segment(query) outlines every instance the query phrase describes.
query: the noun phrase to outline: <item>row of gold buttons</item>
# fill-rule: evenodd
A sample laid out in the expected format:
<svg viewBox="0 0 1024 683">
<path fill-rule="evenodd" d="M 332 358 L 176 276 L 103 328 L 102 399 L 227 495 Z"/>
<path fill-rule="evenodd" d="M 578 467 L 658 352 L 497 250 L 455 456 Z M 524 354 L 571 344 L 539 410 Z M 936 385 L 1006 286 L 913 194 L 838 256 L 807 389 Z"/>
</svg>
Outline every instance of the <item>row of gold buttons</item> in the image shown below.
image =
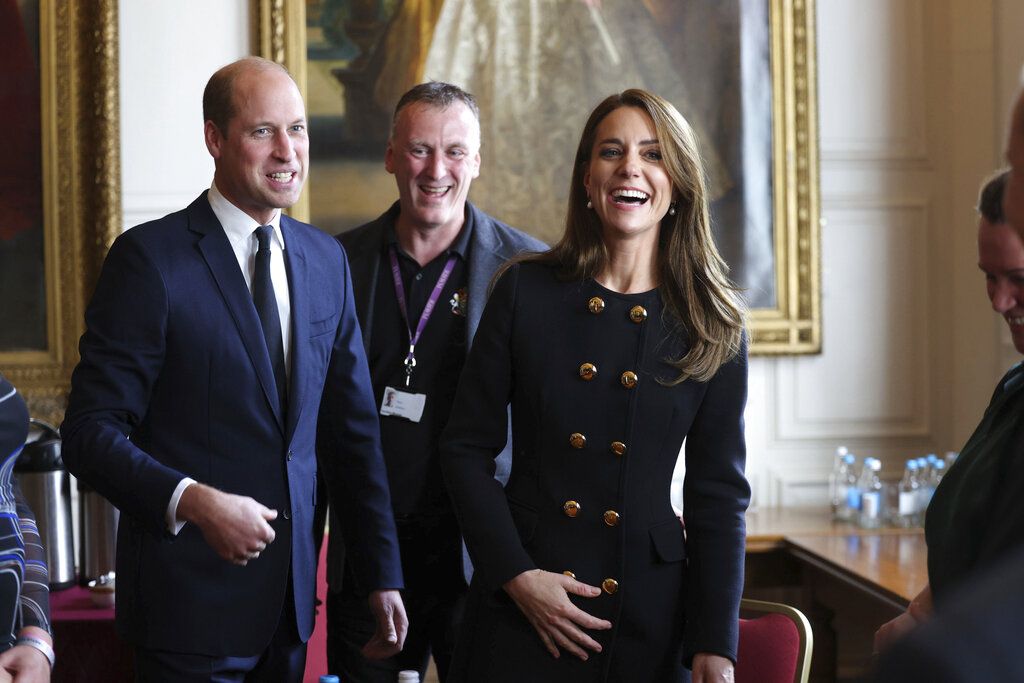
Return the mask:
<svg viewBox="0 0 1024 683">
<path fill-rule="evenodd" d="M 581 433 L 576 432 L 571 434 L 569 438 L 569 443 L 572 448 L 577 449 L 581 449 L 585 447 L 587 441 L 586 436 Z M 612 441 L 609 447 L 612 453 L 618 456 L 624 455 L 626 451 L 626 445 L 620 441 Z"/>
<path fill-rule="evenodd" d="M 639 305 L 634 305 L 629 312 L 629 317 L 631 321 L 638 324 L 644 322 L 647 318 L 648 314 L 645 308 Z M 603 312 L 606 306 L 604 300 L 599 297 L 595 296 L 589 299 L 587 306 L 588 310 L 593 314 L 599 314 Z"/>
<path fill-rule="evenodd" d="M 568 500 L 563 505 L 563 511 L 567 517 L 574 518 L 578 515 L 582 508 L 581 504 L 574 500 Z M 620 514 L 613 510 L 606 510 L 603 515 L 603 520 L 606 525 L 610 527 L 614 527 L 618 525 L 621 518 Z"/>
<path fill-rule="evenodd" d="M 579 376 L 585 381 L 591 381 L 597 376 L 598 370 L 595 364 L 589 362 L 585 362 L 579 366 Z M 620 381 L 623 386 L 628 389 L 635 388 L 638 383 L 638 377 L 636 373 L 632 371 L 624 371 L 620 377 Z"/>
<path fill-rule="evenodd" d="M 579 376 L 586 381 L 591 381 L 597 374 L 597 366 L 588 362 L 582 364 L 579 369 Z M 576 500 L 568 500 L 563 505 L 563 511 L 569 518 L 575 518 L 583 508 Z M 620 377 L 620 381 L 625 388 L 632 389 L 638 384 L 638 378 L 634 371 L 625 371 Z M 610 527 L 618 526 L 622 516 L 615 510 L 606 510 L 603 515 L 603 522 Z M 629 316 L 634 323 L 643 323 L 647 317 L 647 311 L 641 306 L 637 305 L 631 308 Z M 588 302 L 588 310 L 594 314 L 601 314 L 605 308 L 605 302 L 599 297 L 594 296 Z M 586 437 L 580 433 L 574 433 L 570 435 L 569 442 L 573 448 L 582 449 L 586 444 Z M 601 585 L 605 593 L 612 595 L 618 591 L 618 582 L 612 578 L 605 578 Z M 620 441 L 613 441 L 610 445 L 611 451 L 618 456 L 624 455 L 626 451 L 626 445 Z M 562 573 L 571 578 L 576 579 L 574 572 L 567 570 Z"/>
</svg>

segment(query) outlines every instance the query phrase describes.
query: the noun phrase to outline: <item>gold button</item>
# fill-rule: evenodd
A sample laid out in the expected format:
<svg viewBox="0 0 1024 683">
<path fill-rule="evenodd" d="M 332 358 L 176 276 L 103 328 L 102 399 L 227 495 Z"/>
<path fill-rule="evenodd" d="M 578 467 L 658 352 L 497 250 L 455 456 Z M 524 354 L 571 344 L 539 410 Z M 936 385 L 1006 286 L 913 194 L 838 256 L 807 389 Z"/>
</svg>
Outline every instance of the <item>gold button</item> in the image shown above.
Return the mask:
<svg viewBox="0 0 1024 683">
<path fill-rule="evenodd" d="M 582 379 L 586 381 L 592 380 L 597 375 L 597 369 L 595 365 L 588 362 L 581 365 L 579 369 L 579 374 Z"/>
<path fill-rule="evenodd" d="M 629 314 L 631 320 L 635 323 L 641 323 L 645 321 L 648 315 L 646 309 L 639 305 L 631 307 Z"/>
<path fill-rule="evenodd" d="M 563 570 L 563 575 L 575 580 L 576 576 L 573 572 L 569 570 L 565 570 L 564 572 Z"/>
<path fill-rule="evenodd" d="M 564 513 L 569 517 L 574 518 L 577 516 L 581 508 L 580 504 L 573 500 L 569 500 L 564 503 L 563 508 Z"/>
<path fill-rule="evenodd" d="M 604 311 L 605 306 L 605 302 L 599 297 L 595 296 L 588 300 L 588 310 L 593 314 L 598 314 Z"/>
<path fill-rule="evenodd" d="M 637 385 L 638 381 L 638 376 L 632 371 L 627 371 L 622 374 L 620 379 L 623 386 L 628 389 L 632 389 Z"/>
<path fill-rule="evenodd" d="M 603 516 L 604 522 L 608 527 L 614 527 L 618 525 L 620 519 L 620 515 L 616 511 L 612 510 L 605 511 Z"/>
<path fill-rule="evenodd" d="M 572 433 L 569 438 L 569 442 L 572 447 L 578 449 L 583 449 L 586 443 L 586 438 L 583 434 L 579 433 Z"/>
<path fill-rule="evenodd" d="M 611 578 L 606 578 L 602 583 L 602 587 L 605 592 L 610 595 L 615 594 L 618 588 L 618 582 Z"/>
<path fill-rule="evenodd" d="M 611 451 L 617 456 L 621 456 L 625 454 L 626 450 L 626 446 L 623 442 L 619 441 L 613 441 L 610 446 Z"/>
</svg>

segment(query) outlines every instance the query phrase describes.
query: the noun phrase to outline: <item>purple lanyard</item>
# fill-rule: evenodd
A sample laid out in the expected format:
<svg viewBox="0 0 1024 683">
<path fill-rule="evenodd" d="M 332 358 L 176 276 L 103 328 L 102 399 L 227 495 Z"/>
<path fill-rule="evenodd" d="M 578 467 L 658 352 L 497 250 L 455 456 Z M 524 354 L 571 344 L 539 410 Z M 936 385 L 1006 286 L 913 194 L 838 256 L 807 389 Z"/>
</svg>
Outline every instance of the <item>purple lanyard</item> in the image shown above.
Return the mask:
<svg viewBox="0 0 1024 683">
<path fill-rule="evenodd" d="M 395 247 L 392 245 L 389 250 L 389 255 L 394 284 L 399 306 L 409 334 L 409 348 L 404 363 L 406 375 L 406 386 L 410 386 L 411 376 L 416 365 L 415 348 L 445 286 L 453 270 L 458 257 L 454 252 L 448 259 L 427 301 L 421 314 L 414 334 L 410 325 L 404 288 Z"/>
</svg>

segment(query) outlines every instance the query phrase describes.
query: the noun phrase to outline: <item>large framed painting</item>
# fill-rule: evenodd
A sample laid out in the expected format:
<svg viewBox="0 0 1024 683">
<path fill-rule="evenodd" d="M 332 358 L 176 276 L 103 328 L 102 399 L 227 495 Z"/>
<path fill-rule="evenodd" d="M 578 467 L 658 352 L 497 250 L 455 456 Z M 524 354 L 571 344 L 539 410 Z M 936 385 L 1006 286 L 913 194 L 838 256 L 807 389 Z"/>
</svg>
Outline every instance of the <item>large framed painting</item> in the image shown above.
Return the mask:
<svg viewBox="0 0 1024 683">
<path fill-rule="evenodd" d="M 26 395 L 32 415 L 58 423 L 62 419 L 71 371 L 78 359 L 77 342 L 82 330 L 84 308 L 106 249 L 120 228 L 116 0 L 0 0 L 0 144 L 6 155 L 0 174 L 0 337 L 0 370 Z"/>
<path fill-rule="evenodd" d="M 428 79 L 454 82 L 476 95 L 481 108 L 482 168 L 469 199 L 488 212 L 551 243 L 561 234 L 576 143 L 588 112 L 609 93 L 642 86 L 671 100 L 695 128 L 707 166 L 716 241 L 751 306 L 752 352 L 761 354 L 814 353 L 821 349 L 816 66 L 814 0 L 385 0 L 253 0 L 260 53 L 287 65 L 305 90 L 312 134 L 309 200 L 296 210 L 323 229 L 335 234 L 377 217 L 398 197 L 393 179 L 384 172 L 382 160 L 395 102 L 408 87 Z"/>
</svg>

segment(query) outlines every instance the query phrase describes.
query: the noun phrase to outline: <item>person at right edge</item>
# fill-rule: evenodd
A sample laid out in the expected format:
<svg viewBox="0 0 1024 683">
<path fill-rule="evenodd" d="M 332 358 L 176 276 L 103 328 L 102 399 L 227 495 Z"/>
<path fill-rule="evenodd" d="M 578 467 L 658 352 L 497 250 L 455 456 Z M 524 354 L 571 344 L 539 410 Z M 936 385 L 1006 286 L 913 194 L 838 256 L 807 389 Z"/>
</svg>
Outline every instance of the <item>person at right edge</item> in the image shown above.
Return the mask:
<svg viewBox="0 0 1024 683">
<path fill-rule="evenodd" d="M 498 278 L 481 320 L 441 445 L 442 468 L 475 569 L 449 681 L 674 683 L 695 682 L 731 681 L 736 654 L 745 544 L 744 514 L 751 492 L 745 477 L 744 409 L 747 392 L 747 342 L 744 309 L 711 236 L 704 171 L 692 129 L 669 101 L 645 91 L 632 88 L 601 101 L 587 121 L 575 156 L 565 234 L 551 252 L 517 258 Z M 492 477 L 496 456 L 505 444 L 509 401 L 513 436 L 511 476 L 505 489 Z M 670 503 L 670 480 L 685 438 L 685 474 L 682 525 Z"/>
<path fill-rule="evenodd" d="M 1019 509 L 1024 494 L 1024 460 L 1021 456 L 1024 409 L 1024 364 L 1018 362 L 1001 378 L 980 423 L 940 483 L 926 512 L 925 535 L 928 548 L 928 582 L 905 612 L 881 626 L 875 634 L 875 650 L 880 652 L 933 616 L 933 603 L 941 609 L 946 599 L 973 582 L 1024 543 L 1024 518 Z M 1003 204 L 1008 175 L 1005 170 L 986 182 L 979 199 L 978 259 L 993 310 L 1006 320 L 1016 350 L 1024 354 L 1024 242 L 1004 215 Z"/>
</svg>

